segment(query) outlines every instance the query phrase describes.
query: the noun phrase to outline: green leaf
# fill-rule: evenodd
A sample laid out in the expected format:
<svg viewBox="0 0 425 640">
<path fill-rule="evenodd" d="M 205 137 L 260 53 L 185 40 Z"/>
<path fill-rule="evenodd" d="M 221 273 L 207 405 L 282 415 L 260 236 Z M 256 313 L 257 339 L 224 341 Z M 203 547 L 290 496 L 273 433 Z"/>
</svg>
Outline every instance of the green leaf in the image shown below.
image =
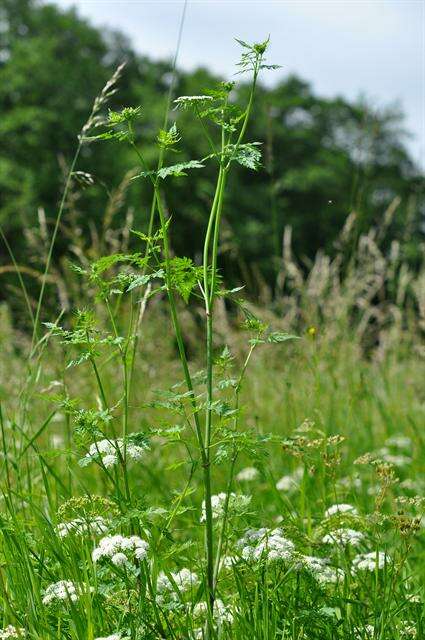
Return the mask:
<svg viewBox="0 0 425 640">
<path fill-rule="evenodd" d="M 269 343 L 280 343 L 285 342 L 289 340 L 295 340 L 302 339 L 298 336 L 294 335 L 283 332 L 276 331 L 271 333 L 267 336 L 266 341 Z"/>
<path fill-rule="evenodd" d="M 192 160 L 187 162 L 181 163 L 174 165 L 165 167 L 159 170 L 157 174 L 162 180 L 169 176 L 173 176 L 178 177 L 186 175 L 186 170 L 191 169 L 197 169 L 202 168 L 206 165 L 197 160 Z"/>
<path fill-rule="evenodd" d="M 230 157 L 241 165 L 249 169 L 254 170 L 258 170 L 261 165 L 261 152 L 258 148 L 262 143 L 256 142 L 240 145 L 237 149 L 235 153 L 232 149 L 230 152 Z"/>
</svg>

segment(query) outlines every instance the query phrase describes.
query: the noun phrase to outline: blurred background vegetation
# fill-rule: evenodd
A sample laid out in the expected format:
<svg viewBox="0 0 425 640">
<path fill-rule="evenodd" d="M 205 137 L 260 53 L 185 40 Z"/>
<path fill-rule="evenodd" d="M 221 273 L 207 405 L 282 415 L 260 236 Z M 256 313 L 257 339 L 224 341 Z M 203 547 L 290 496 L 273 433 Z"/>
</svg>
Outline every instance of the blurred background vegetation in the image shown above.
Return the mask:
<svg viewBox="0 0 425 640">
<path fill-rule="evenodd" d="M 246 139 L 263 143 L 263 167 L 255 174 L 240 167 L 233 173 L 226 200 L 221 266 L 228 284 L 246 283 L 249 296 L 274 300 L 291 279 L 290 271 L 282 276 L 282 255 L 290 246 L 299 260 L 299 276 L 310 271 L 319 251 L 348 264 L 360 238 L 372 227 L 386 227 L 380 238 L 380 251 L 386 254 L 397 248 L 397 264 L 417 271 L 422 260 L 425 223 L 424 179 L 405 148 L 402 115 L 393 109 L 375 111 L 364 101 L 350 102 L 340 98 L 326 99 L 314 94 L 308 83 L 293 75 L 272 88 L 259 87 L 254 118 Z M 119 63 L 126 60 L 126 68 L 110 108 L 141 105 L 144 113 L 139 133 L 145 141 L 146 158 L 156 157 L 155 136 L 162 123 L 171 79 L 172 61 L 155 62 L 136 54 L 123 34 L 97 30 L 71 10 L 66 11 L 34 0 L 0 0 L 0 223 L 31 294 L 36 296 L 64 181 L 77 141 L 77 135 L 89 114 L 93 100 Z M 132 242 L 128 228 L 146 229 L 151 199 L 149 183 L 141 181 L 129 182 L 135 158 L 125 146 L 92 145 L 85 146 L 77 170 L 90 172 L 95 182 L 87 186 L 75 180 L 62 222 L 50 278 L 53 302 L 59 296 L 62 307 L 69 305 L 69 292 L 64 284 L 68 260 L 104 252 L 117 237 L 120 245 Z M 166 198 L 169 211 L 178 221 L 178 234 L 172 233 L 173 252 L 196 259 L 213 188 L 208 169 L 190 174 L 190 179 L 176 178 Z M 205 156 L 209 151 L 189 115 L 177 112 L 182 136 L 180 161 Z M 2 241 L 0 251 L 1 298 L 10 300 L 16 312 L 22 303 L 10 254 Z M 199 94 L 220 80 L 201 68 L 191 73 L 177 72 L 175 95 Z M 341 247 L 341 234 L 349 224 L 349 239 Z M 242 82 L 234 99 L 241 100 L 246 89 Z"/>
</svg>

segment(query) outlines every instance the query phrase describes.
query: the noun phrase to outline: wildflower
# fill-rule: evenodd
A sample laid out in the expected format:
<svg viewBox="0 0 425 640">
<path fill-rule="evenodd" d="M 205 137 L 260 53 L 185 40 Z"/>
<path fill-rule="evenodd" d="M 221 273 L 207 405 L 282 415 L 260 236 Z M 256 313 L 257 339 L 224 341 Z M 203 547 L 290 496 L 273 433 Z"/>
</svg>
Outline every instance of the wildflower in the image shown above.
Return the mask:
<svg viewBox="0 0 425 640">
<path fill-rule="evenodd" d="M 412 441 L 409 437 L 401 435 L 396 435 L 387 439 L 385 443 L 386 447 L 393 447 L 398 449 L 402 449 L 409 450 L 412 448 Z"/>
<path fill-rule="evenodd" d="M 2 629 L 0 629 L 0 640 L 6 640 L 12 638 L 24 638 L 25 636 L 25 630 L 22 628 L 17 628 L 12 625 L 8 625 L 8 626 Z"/>
<path fill-rule="evenodd" d="M 251 496 L 248 496 L 241 494 L 230 493 L 228 505 L 228 509 L 231 514 L 240 513 L 246 509 L 251 500 Z M 212 514 L 213 519 L 219 519 L 224 516 L 225 506 L 227 498 L 227 494 L 223 492 L 219 494 L 211 496 Z M 202 503 L 202 512 L 200 522 L 206 522 L 205 500 Z"/>
<path fill-rule="evenodd" d="M 403 638 L 416 638 L 417 636 L 417 629 L 415 623 L 412 621 L 402 621 L 399 627 L 400 636 Z"/>
<path fill-rule="evenodd" d="M 364 533 L 348 528 L 341 528 L 326 534 L 322 539 L 323 544 L 336 544 L 342 546 L 357 546 L 361 543 L 364 538 Z"/>
<path fill-rule="evenodd" d="M 349 504 L 339 503 L 340 504 L 335 504 L 326 509 L 325 514 L 325 518 L 329 518 L 337 514 L 348 513 L 353 515 L 357 515 L 357 509 L 353 506 Z"/>
<path fill-rule="evenodd" d="M 224 604 L 223 600 L 217 599 L 214 602 L 213 617 L 215 622 L 219 625 L 226 623 L 231 624 L 234 617 L 230 607 Z M 200 602 L 195 605 L 193 610 L 193 614 L 194 618 L 202 617 L 207 615 L 208 610 L 208 606 L 206 602 Z"/>
<path fill-rule="evenodd" d="M 57 533 L 59 537 L 64 538 L 70 534 L 79 535 L 99 535 L 104 533 L 108 530 L 108 525 L 105 519 L 98 515 L 91 520 L 87 520 L 82 518 L 78 518 L 67 522 L 59 523 L 56 528 Z"/>
<path fill-rule="evenodd" d="M 298 467 L 292 474 L 286 475 L 281 478 L 276 484 L 276 489 L 280 491 L 290 492 L 294 492 L 298 489 L 299 483 L 304 474 L 304 470 L 302 467 Z"/>
<path fill-rule="evenodd" d="M 99 541 L 99 546 L 94 549 L 92 555 L 93 562 L 97 562 L 103 558 L 107 558 L 111 559 L 112 563 L 117 566 L 122 566 L 126 564 L 131 564 L 130 560 L 127 554 L 131 555 L 133 560 L 142 560 L 146 559 L 149 545 L 146 541 L 137 536 L 125 537 L 121 535 L 105 536 Z"/>
<path fill-rule="evenodd" d="M 253 481 L 258 478 L 259 474 L 259 470 L 254 467 L 247 467 L 243 469 L 236 475 L 236 480 L 240 482 L 248 482 Z"/>
<path fill-rule="evenodd" d="M 361 631 L 361 632 L 356 634 L 356 640 L 372 640 L 375 636 L 375 629 L 373 625 L 366 625 Z"/>
<path fill-rule="evenodd" d="M 282 560 L 292 560 L 295 549 L 293 542 L 284 537 L 282 529 L 278 528 L 271 530 L 267 528 L 262 528 L 257 530 L 253 529 L 248 530 L 238 542 L 237 545 L 241 550 L 242 557 L 246 560 L 251 562 L 263 559 L 267 561 Z"/>
<path fill-rule="evenodd" d="M 89 451 L 82 460 L 81 463 L 84 466 L 93 461 L 97 461 L 101 460 L 102 464 L 107 468 L 111 467 L 118 463 L 119 455 L 124 456 L 124 452 L 128 459 L 139 461 L 144 457 L 145 453 L 148 448 L 147 444 L 136 444 L 132 442 L 126 442 L 121 437 L 113 441 L 106 439 L 101 440 L 94 443 L 90 446 Z"/>
<path fill-rule="evenodd" d="M 301 556 L 301 566 L 305 568 L 320 584 L 325 584 L 329 583 L 334 584 L 343 580 L 345 575 L 342 569 L 336 567 L 330 566 L 330 560 L 327 558 L 323 558 L 312 556 Z"/>
<path fill-rule="evenodd" d="M 362 481 L 360 477 L 356 476 L 345 476 L 336 481 L 339 488 L 344 489 L 351 489 L 349 490 L 358 489 L 362 489 Z"/>
<path fill-rule="evenodd" d="M 76 585 L 72 581 L 66 580 L 62 580 L 55 583 L 50 584 L 46 589 L 42 601 L 44 605 L 48 605 L 57 600 L 64 601 L 68 600 L 75 602 L 78 600 L 79 596 Z"/>
<path fill-rule="evenodd" d="M 156 598 L 157 604 L 171 610 L 178 608 L 181 604 L 182 596 L 187 592 L 191 591 L 199 585 L 200 581 L 198 575 L 188 569 L 184 568 L 179 571 L 170 574 L 171 578 L 167 576 L 164 572 L 160 573 L 157 580 L 157 594 Z"/>
<path fill-rule="evenodd" d="M 184 568 L 175 573 L 171 572 L 171 579 L 163 572 L 159 573 L 157 584 L 157 592 L 171 591 L 175 590 L 174 583 L 180 591 L 185 592 L 199 585 L 200 581 L 198 575 L 186 568 Z"/>
<path fill-rule="evenodd" d="M 356 555 L 352 562 L 352 567 L 353 571 L 369 571 L 373 572 L 377 569 L 382 570 L 390 560 L 389 556 L 383 551 L 373 552 L 361 554 Z"/>
<path fill-rule="evenodd" d="M 385 446 L 380 449 L 376 450 L 376 456 L 385 462 L 391 465 L 398 467 L 402 467 L 407 465 L 413 462 L 411 458 L 403 454 L 398 453 L 396 454 L 392 453 L 389 448 Z"/>
<path fill-rule="evenodd" d="M 206 95 L 196 95 L 192 96 L 181 96 L 174 100 L 175 105 L 176 103 L 176 108 L 182 108 L 184 109 L 192 107 L 200 106 L 202 107 L 205 103 L 210 102 L 214 99 L 210 96 Z"/>
</svg>

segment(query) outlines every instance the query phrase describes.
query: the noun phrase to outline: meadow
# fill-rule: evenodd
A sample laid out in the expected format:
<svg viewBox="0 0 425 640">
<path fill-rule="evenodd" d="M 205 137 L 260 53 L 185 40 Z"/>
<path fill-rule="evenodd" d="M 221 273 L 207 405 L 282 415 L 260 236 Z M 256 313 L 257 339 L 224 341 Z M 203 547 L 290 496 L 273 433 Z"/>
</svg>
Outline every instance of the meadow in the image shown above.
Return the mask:
<svg viewBox="0 0 425 640">
<path fill-rule="evenodd" d="M 173 98 L 174 108 L 190 112 L 210 147 L 209 156 L 178 163 L 174 154 L 185 131 L 169 123 L 169 109 L 156 139 L 158 152 L 155 162 L 145 157 L 138 124 L 144 113 L 137 105 L 106 112 L 124 69 L 119 69 L 100 94 L 80 135 L 49 245 L 38 299 L 33 301 L 16 264 L 17 290 L 27 309 L 31 331 L 18 330 L 6 305 L 0 309 L 1 385 L 0 637 L 46 640 L 269 640 L 396 640 L 425 637 L 424 390 L 425 270 L 413 270 L 403 261 L 398 241 L 387 242 L 386 233 L 399 204 L 395 198 L 380 224 L 358 235 L 353 212 L 347 219 L 331 258 L 321 251 L 310 264 L 301 264 L 291 249 L 291 228 L 286 228 L 273 291 L 263 282 L 256 300 L 246 295 L 243 286 L 227 289 L 220 270 L 222 217 L 228 177 L 235 162 L 254 172 L 261 163 L 261 144 L 246 140 L 248 121 L 255 116 L 255 91 L 259 74 L 274 68 L 265 61 L 267 42 L 252 45 L 242 42 L 239 69 L 249 75 L 251 85 L 243 109 L 231 102 L 233 83 L 223 83 L 205 94 Z M 76 183 L 90 186 L 91 176 L 78 170 L 79 153 L 85 144 L 128 145 L 140 167 L 130 180 L 146 180 L 153 194 L 148 229 L 142 232 L 129 219 L 126 228 L 94 235 L 89 250 L 75 229 L 73 262 L 59 271 L 53 263 L 55 242 L 62 231 L 62 216 Z M 173 253 L 173 236 L 179 232 L 179 213 L 167 209 L 167 192 L 176 180 L 187 180 L 208 163 L 216 167 L 216 182 L 198 263 Z M 62 304 L 53 309 L 44 303 L 52 272 Z M 130 182 L 127 176 L 104 217 L 110 221 Z"/>
</svg>

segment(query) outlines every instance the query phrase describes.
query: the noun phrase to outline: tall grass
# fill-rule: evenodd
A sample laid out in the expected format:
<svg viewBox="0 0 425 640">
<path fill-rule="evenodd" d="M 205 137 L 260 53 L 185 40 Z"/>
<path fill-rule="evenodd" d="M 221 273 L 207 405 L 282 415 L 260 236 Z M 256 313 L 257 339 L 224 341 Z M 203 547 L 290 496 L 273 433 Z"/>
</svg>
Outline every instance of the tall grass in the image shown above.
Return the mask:
<svg viewBox="0 0 425 640">
<path fill-rule="evenodd" d="M 396 243 L 384 252 L 384 231 L 397 203 L 387 211 L 386 224 L 357 239 L 352 215 L 340 237 L 335 259 L 320 254 L 308 269 L 299 265 L 291 252 L 290 229 L 285 230 L 281 266 L 273 298 L 263 285 L 267 308 L 242 299 L 240 289 L 227 290 L 219 272 L 220 232 L 228 176 L 235 161 L 254 171 L 260 163 L 259 144 L 245 140 L 248 121 L 255 109 L 255 89 L 268 43 L 242 44 L 241 70 L 251 74 L 251 91 L 244 109 L 231 102 L 232 83 L 225 83 L 204 95 L 179 97 L 174 105 L 191 111 L 212 152 L 207 158 L 168 163 L 184 132 L 166 124 L 158 134 L 158 163 L 148 167 L 137 127 L 143 110 L 133 106 L 111 113 L 102 134 L 86 126 L 80 145 L 105 141 L 130 145 L 141 168 L 128 174 L 111 200 L 105 216 L 109 221 L 133 179 L 146 179 L 153 197 L 147 233 L 131 230 L 141 249 L 135 253 L 129 249 L 130 227 L 111 234 L 108 223 L 90 248 L 75 234 L 73 267 L 52 272 L 63 302 L 78 304 L 73 316 L 65 309 L 39 327 L 52 253 L 50 249 L 35 314 L 32 340 L 14 331 L 4 307 L 2 321 L 1 403 L 2 491 L 0 570 L 1 637 L 80 640 L 169 639 L 393 639 L 424 636 L 423 433 L 423 387 L 424 273 L 409 273 Z M 167 212 L 167 188 L 191 170 L 201 170 L 207 161 L 217 167 L 215 192 L 207 218 L 201 265 L 172 254 L 172 237 L 178 230 L 178 212 Z M 83 177 L 73 165 L 66 187 L 67 195 Z M 62 204 L 50 245 L 61 229 Z M 20 280 L 29 307 L 33 304 Z"/>
</svg>

